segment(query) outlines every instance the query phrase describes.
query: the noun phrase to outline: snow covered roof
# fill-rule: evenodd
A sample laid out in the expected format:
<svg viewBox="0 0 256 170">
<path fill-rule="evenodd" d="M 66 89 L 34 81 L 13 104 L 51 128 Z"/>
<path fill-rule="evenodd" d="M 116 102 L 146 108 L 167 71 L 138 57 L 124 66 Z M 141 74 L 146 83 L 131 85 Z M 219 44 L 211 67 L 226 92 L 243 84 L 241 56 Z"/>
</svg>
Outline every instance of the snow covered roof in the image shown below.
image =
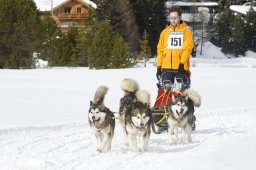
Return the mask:
<svg viewBox="0 0 256 170">
<path fill-rule="evenodd" d="M 50 11 L 51 9 L 51 1 L 53 1 L 53 8 L 59 5 L 68 1 L 70 0 L 34 0 L 36 4 L 38 9 L 41 11 Z M 84 3 L 89 5 L 96 9 L 97 7 L 97 5 L 93 2 L 89 0 L 80 0 L 81 2 L 85 2 Z"/>
<path fill-rule="evenodd" d="M 240 5 L 231 5 L 230 8 L 232 10 L 239 13 L 246 15 L 247 11 L 248 13 L 249 11 L 251 7 L 252 6 Z M 256 7 L 253 7 L 253 10 L 256 11 Z"/>
<path fill-rule="evenodd" d="M 171 7 L 172 5 L 181 6 L 206 6 L 204 7 L 209 6 L 218 6 L 218 3 L 214 2 L 191 2 L 175 1 L 167 1 L 166 4 L 167 7 Z"/>
</svg>

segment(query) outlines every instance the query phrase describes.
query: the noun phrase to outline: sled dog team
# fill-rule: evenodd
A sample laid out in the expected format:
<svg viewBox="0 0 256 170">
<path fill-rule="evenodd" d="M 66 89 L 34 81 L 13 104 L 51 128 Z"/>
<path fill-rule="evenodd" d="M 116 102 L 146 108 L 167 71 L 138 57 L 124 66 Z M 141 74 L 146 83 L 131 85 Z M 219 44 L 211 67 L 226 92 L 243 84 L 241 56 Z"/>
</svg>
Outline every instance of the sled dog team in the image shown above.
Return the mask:
<svg viewBox="0 0 256 170">
<path fill-rule="evenodd" d="M 152 116 L 150 108 L 150 96 L 148 92 L 139 89 L 139 85 L 135 80 L 129 79 L 124 79 L 121 83 L 121 88 L 124 92 L 124 96 L 120 100 L 119 112 L 117 116 L 104 105 L 104 98 L 107 92 L 108 88 L 104 86 L 100 86 L 96 91 L 93 101 L 90 101 L 90 107 L 88 116 L 89 123 L 92 130 L 97 139 L 98 145 L 97 151 L 100 153 L 111 151 L 111 145 L 114 134 L 115 124 L 115 119 L 119 119 L 121 125 L 122 125 L 125 136 L 126 145 L 133 151 L 143 152 L 147 150 L 148 142 L 150 137 L 151 131 Z M 188 143 L 192 142 L 191 136 L 192 130 L 192 126 L 194 122 L 194 106 L 199 107 L 201 103 L 200 95 L 195 91 L 191 90 L 187 90 L 180 96 L 176 96 L 172 95 L 172 100 L 168 106 L 169 114 L 167 122 L 168 124 L 168 139 L 170 144 L 177 144 L 179 136 L 180 134 L 182 143 Z M 179 130 L 180 127 L 181 133 Z"/>
</svg>

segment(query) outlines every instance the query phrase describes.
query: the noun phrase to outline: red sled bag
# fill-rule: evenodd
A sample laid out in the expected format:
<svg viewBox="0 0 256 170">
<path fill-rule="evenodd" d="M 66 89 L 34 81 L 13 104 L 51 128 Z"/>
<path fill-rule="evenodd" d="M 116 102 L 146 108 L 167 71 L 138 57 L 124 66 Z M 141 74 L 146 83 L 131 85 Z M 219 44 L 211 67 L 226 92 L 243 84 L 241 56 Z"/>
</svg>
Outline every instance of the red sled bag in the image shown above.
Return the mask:
<svg viewBox="0 0 256 170">
<path fill-rule="evenodd" d="M 171 102 L 172 96 L 172 95 L 177 96 L 182 95 L 182 93 L 186 90 L 182 90 L 184 91 L 178 93 L 173 91 L 166 90 L 162 88 L 158 88 L 158 93 L 157 98 L 155 102 L 154 107 L 166 106 Z"/>
<path fill-rule="evenodd" d="M 158 91 L 157 99 L 156 99 L 154 107 L 165 106 L 167 106 L 170 102 L 172 98 L 172 95 L 177 96 L 182 95 L 183 91 L 184 92 L 188 87 L 189 89 L 190 83 L 189 79 L 184 79 L 187 80 L 186 82 L 181 79 L 183 78 L 175 78 L 174 83 L 173 82 L 172 84 L 170 80 L 166 80 L 162 85 L 162 82 L 160 81 L 157 83 Z"/>
<path fill-rule="evenodd" d="M 163 89 L 164 88 L 158 88 L 158 93 L 157 98 L 155 102 L 154 107 L 167 106 L 170 101 L 171 101 L 172 95 L 172 91 L 168 91 Z"/>
</svg>

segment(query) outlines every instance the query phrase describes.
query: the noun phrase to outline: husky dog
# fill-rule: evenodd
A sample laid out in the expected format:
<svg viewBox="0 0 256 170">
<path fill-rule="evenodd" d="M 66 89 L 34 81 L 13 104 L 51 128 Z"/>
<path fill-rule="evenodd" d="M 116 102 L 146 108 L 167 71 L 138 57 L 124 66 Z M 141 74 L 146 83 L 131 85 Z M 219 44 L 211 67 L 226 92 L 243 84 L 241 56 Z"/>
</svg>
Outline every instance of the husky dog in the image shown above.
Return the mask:
<svg viewBox="0 0 256 170">
<path fill-rule="evenodd" d="M 90 107 L 88 117 L 89 123 L 96 137 L 98 143 L 98 147 L 97 150 L 99 153 L 111 151 L 111 144 L 114 133 L 115 123 L 114 114 L 106 107 L 104 105 L 103 101 L 108 89 L 108 88 L 104 86 L 100 86 L 97 90 L 95 94 L 94 99 L 93 101 L 90 101 Z"/>
<path fill-rule="evenodd" d="M 121 84 L 121 88 L 125 93 L 124 92 L 124 97 L 120 99 L 120 106 L 119 110 L 120 118 L 120 122 L 124 129 L 125 134 L 126 138 L 126 141 L 128 145 L 132 151 L 138 151 L 143 152 L 147 150 L 148 142 L 150 136 L 151 130 L 150 131 L 152 118 L 150 109 L 149 108 L 150 102 L 149 104 L 150 99 L 149 95 L 150 94 L 145 91 L 139 90 L 139 86 L 138 86 L 137 82 L 131 79 L 124 79 Z"/>
<path fill-rule="evenodd" d="M 172 144 L 176 144 L 178 143 L 179 135 L 179 128 L 181 128 L 181 142 L 184 143 L 188 143 L 192 142 L 191 134 L 192 130 L 192 127 L 195 122 L 194 110 L 194 106 L 198 108 L 201 104 L 201 99 L 199 94 L 195 91 L 191 90 L 187 90 L 184 94 L 180 96 L 176 96 L 172 95 L 172 99 L 169 105 L 168 104 L 169 116 L 167 121 L 168 125 L 168 133 L 169 143 Z"/>
</svg>

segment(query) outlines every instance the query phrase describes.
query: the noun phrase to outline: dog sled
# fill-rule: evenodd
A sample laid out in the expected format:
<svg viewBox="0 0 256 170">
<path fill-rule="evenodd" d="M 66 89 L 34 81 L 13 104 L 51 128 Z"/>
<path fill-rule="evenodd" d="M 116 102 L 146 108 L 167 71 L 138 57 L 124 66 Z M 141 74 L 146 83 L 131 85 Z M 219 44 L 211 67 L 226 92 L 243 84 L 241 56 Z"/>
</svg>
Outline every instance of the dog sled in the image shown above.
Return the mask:
<svg viewBox="0 0 256 170">
<path fill-rule="evenodd" d="M 162 81 L 162 78 L 159 79 L 157 84 L 158 90 L 158 94 L 154 105 L 151 109 L 152 115 L 152 130 L 155 134 L 159 134 L 165 131 L 167 131 L 168 127 L 167 121 L 169 112 L 168 109 L 168 105 L 171 101 L 173 95 L 177 96 L 178 95 L 182 95 L 183 92 L 190 87 L 190 82 L 189 78 L 185 75 L 181 75 L 175 74 L 178 76 L 174 77 L 174 81 L 168 80 Z"/>
</svg>

